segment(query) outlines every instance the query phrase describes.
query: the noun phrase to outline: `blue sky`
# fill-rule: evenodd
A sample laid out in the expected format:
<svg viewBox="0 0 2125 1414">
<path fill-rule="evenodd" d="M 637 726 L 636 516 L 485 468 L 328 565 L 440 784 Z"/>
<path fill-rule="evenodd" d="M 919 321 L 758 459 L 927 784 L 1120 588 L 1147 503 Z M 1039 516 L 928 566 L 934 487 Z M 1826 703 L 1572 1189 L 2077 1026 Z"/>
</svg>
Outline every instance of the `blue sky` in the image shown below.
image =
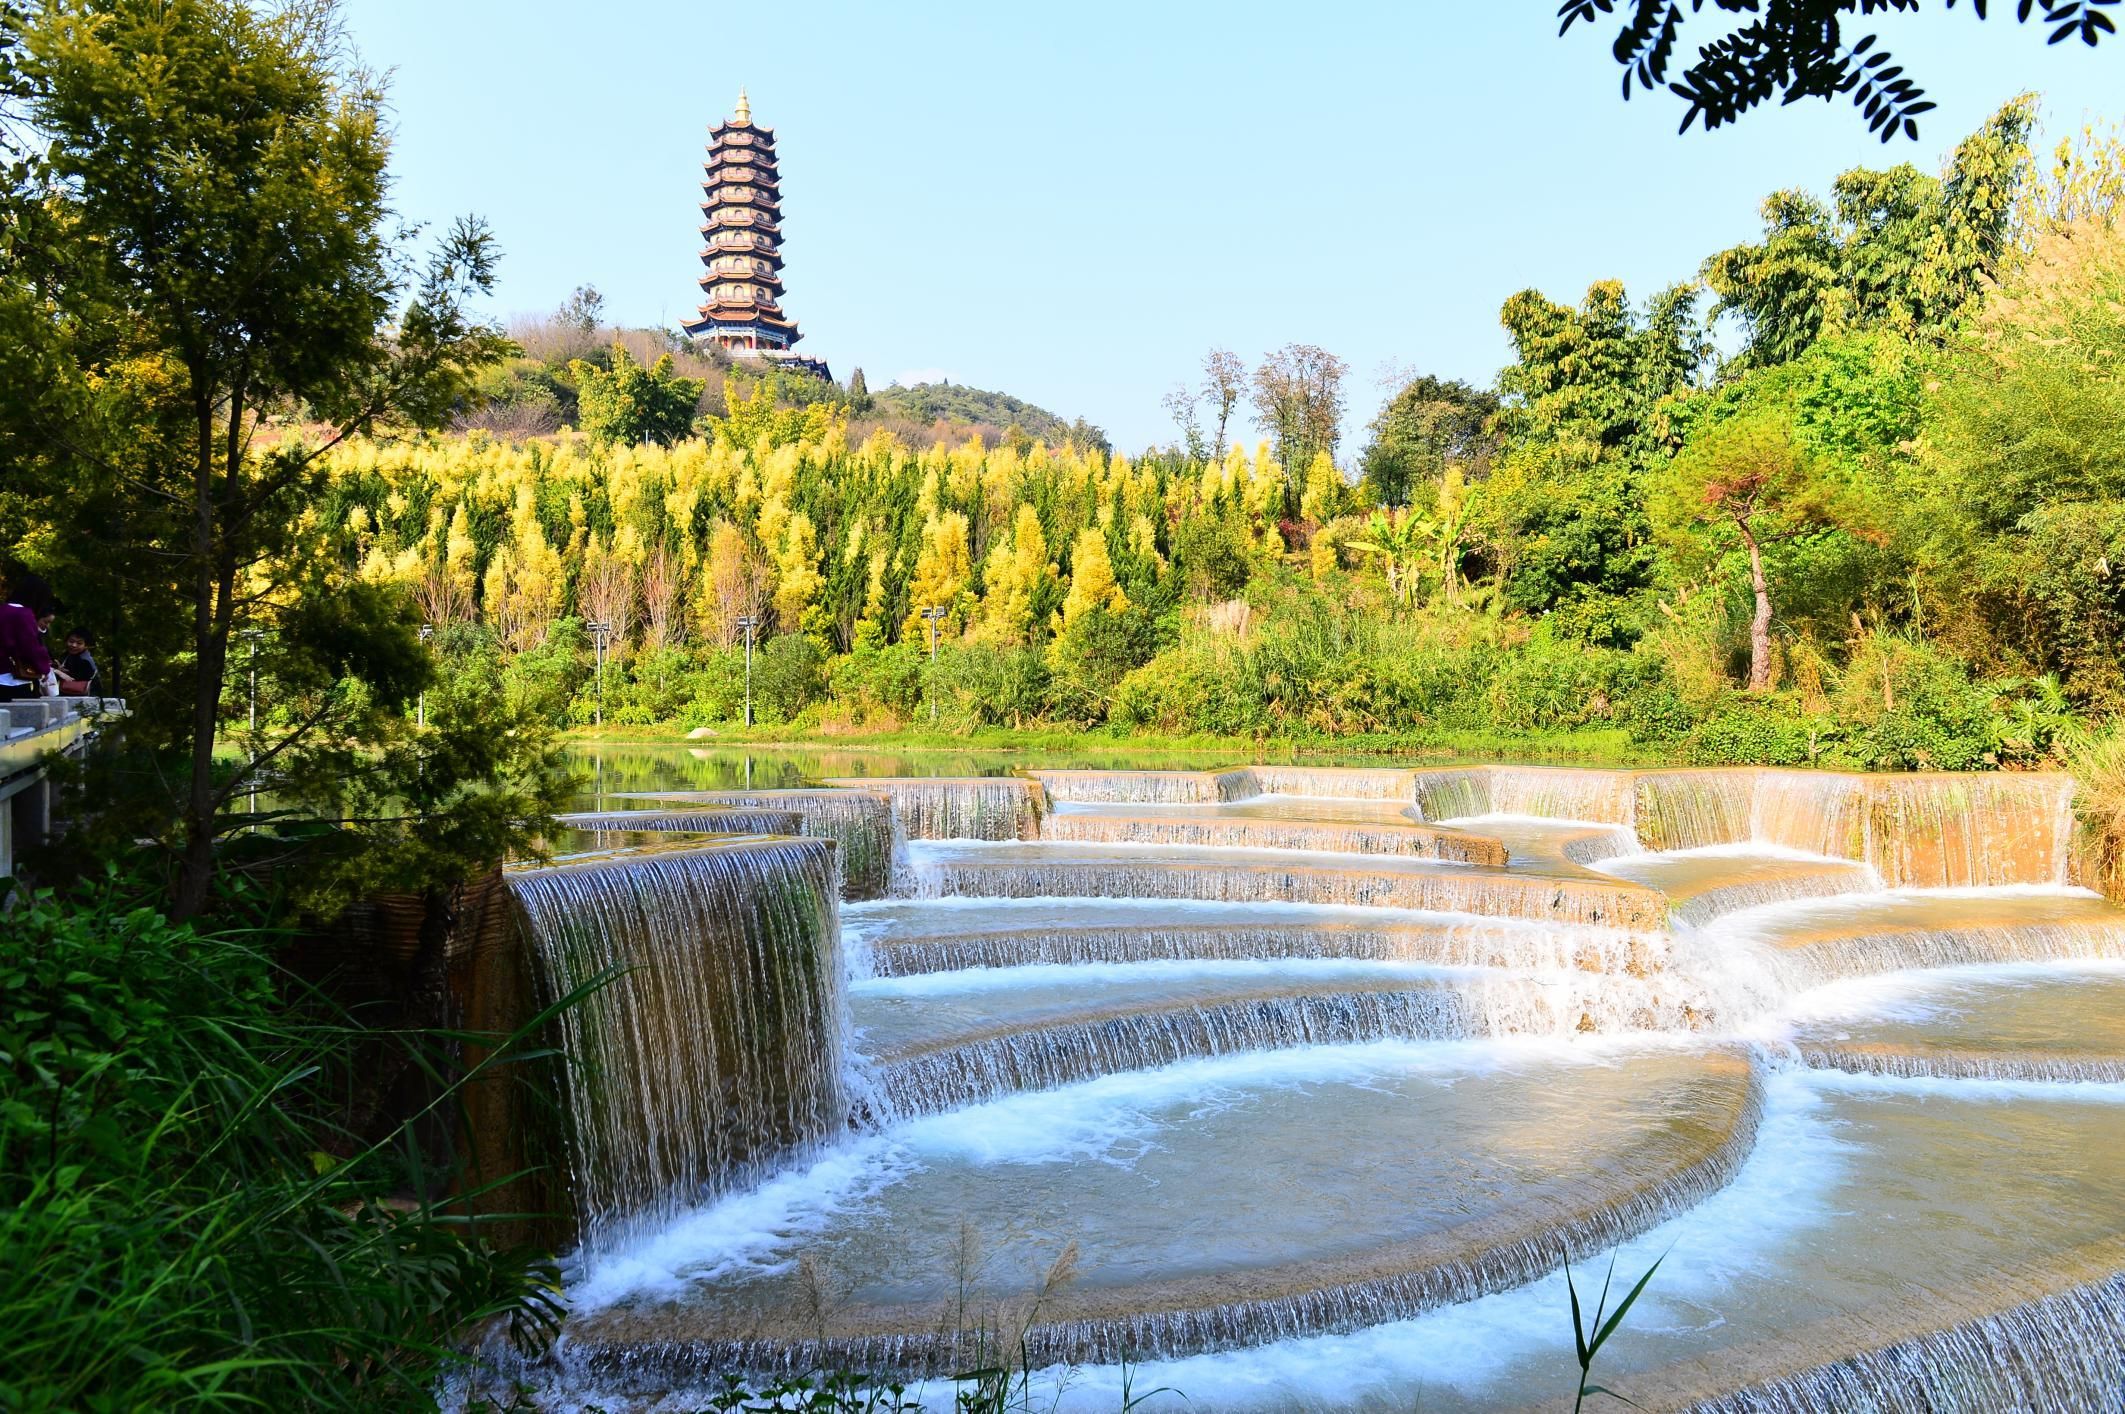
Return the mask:
<svg viewBox="0 0 2125 1414">
<path fill-rule="evenodd" d="M 1252 359 L 1287 341 L 1325 345 L 1352 364 L 1349 455 L 1396 367 L 1487 381 L 1508 355 L 1496 314 L 1506 296 L 1528 286 L 1574 301 L 1592 280 L 1618 276 L 1638 295 L 1693 274 L 1704 255 L 1752 235 L 1760 198 L 1781 186 L 1822 187 L 1844 167 L 1909 160 L 1933 171 L 1948 148 L 2015 91 L 2038 88 L 2054 131 L 2122 112 L 2125 45 L 2045 47 L 2042 30 L 1940 9 L 1880 21 L 1885 40 L 1939 103 L 1917 142 L 1880 147 L 1846 105 L 1761 111 L 1731 130 L 1675 136 L 1680 107 L 1663 93 L 1619 101 L 1610 25 L 1557 39 L 1554 0 L 1255 3 L 751 3 L 347 0 L 346 19 L 365 59 L 392 72 L 398 207 L 409 218 L 438 224 L 467 211 L 489 219 L 506 251 L 496 313 L 550 311 L 578 284 L 595 284 L 617 322 L 674 325 L 697 304 L 699 170 L 707 127 L 748 87 L 756 120 L 777 130 L 784 182 L 788 312 L 804 327 L 802 350 L 882 384 L 901 374 L 943 374 L 1102 424 L 1126 450 L 1173 436 L 1159 399 L 1217 345 Z"/>
</svg>

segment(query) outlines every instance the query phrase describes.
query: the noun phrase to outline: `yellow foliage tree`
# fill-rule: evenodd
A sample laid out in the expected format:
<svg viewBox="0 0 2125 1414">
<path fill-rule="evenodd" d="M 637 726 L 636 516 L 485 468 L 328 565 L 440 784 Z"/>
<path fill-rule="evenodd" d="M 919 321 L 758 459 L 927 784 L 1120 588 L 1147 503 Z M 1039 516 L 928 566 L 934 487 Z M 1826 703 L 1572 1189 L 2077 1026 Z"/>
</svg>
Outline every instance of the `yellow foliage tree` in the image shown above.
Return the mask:
<svg viewBox="0 0 2125 1414">
<path fill-rule="evenodd" d="M 1044 581 L 1051 580 L 1057 572 L 1048 560 L 1045 536 L 1037 513 L 1031 505 L 1020 504 L 1009 539 L 998 539 L 985 562 L 981 620 L 983 631 L 999 643 L 1022 643 L 1033 625 L 1035 599 Z"/>
<path fill-rule="evenodd" d="M 922 548 L 917 562 L 911 593 L 910 611 L 901 628 L 903 638 L 919 639 L 926 630 L 920 611 L 925 607 L 944 607 L 953 612 L 946 624 L 957 627 L 961 599 L 968 591 L 972 568 L 968 517 L 958 512 L 948 511 L 932 514 L 925 523 Z"/>
<path fill-rule="evenodd" d="M 1093 608 L 1103 608 L 1112 613 L 1120 613 L 1128 607 L 1128 600 L 1115 578 L 1104 535 L 1096 529 L 1088 528 L 1078 535 L 1073 545 L 1069 587 L 1056 620 L 1057 631 L 1066 629 Z"/>
</svg>

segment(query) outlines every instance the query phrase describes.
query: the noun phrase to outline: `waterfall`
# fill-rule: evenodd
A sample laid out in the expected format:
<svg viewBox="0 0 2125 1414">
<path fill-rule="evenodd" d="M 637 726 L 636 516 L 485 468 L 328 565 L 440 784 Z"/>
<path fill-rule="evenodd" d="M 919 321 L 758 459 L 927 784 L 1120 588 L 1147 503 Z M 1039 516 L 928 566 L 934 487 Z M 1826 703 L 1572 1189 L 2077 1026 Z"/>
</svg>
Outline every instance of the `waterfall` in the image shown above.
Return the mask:
<svg viewBox="0 0 2125 1414">
<path fill-rule="evenodd" d="M 1754 838 L 1754 811 L 1759 773 L 1752 770 L 1677 770 L 1645 772 L 1636 778 L 1634 817 L 1637 838 L 1647 849 L 1669 851 L 1740 842 Z"/>
<path fill-rule="evenodd" d="M 1040 769 L 1027 772 L 1042 787 L 1049 799 L 1057 803 L 1113 804 L 1142 803 L 1175 804 L 1215 804 L 1226 798 L 1220 788 L 1223 777 L 1211 773 L 1188 771 L 1112 771 Z M 1230 775 L 1245 776 L 1247 772 L 1235 772 Z M 1250 787 L 1243 794 L 1257 793 Z"/>
<path fill-rule="evenodd" d="M 966 840 L 989 841 L 1028 840 L 1038 837 L 1044 800 L 1040 783 L 1023 777 L 1000 776 L 953 778 L 893 778 L 829 781 L 830 786 L 858 787 L 884 795 L 891 803 L 901 840 Z"/>
<path fill-rule="evenodd" d="M 1907 969 L 2071 959 L 2125 958 L 2125 917 L 2113 922 L 2032 922 L 2013 924 L 1946 925 L 1923 929 L 1902 928 L 1807 935 L 1773 945 L 1759 945 L 1761 959 L 1786 992 L 1795 993 L 1833 981 Z"/>
<path fill-rule="evenodd" d="M 1489 785 L 1488 767 L 1450 770 L 1425 770 L 1414 773 L 1413 796 L 1418 818 L 1425 821 L 1436 821 L 1491 814 L 1495 812 Z"/>
<path fill-rule="evenodd" d="M 586 863 L 512 871 L 506 879 L 549 996 L 560 996 L 615 971 L 617 979 L 559 1015 L 567 1065 L 572 1179 L 587 1248 L 598 1249 L 631 1229 L 723 1191 L 844 1128 L 850 1111 L 844 1080 L 846 1016 L 832 845 L 819 840 L 788 839 L 633 852 Z"/>
<path fill-rule="evenodd" d="M 1918 1049 L 1898 1046 L 1806 1043 L 1795 1048 L 1802 1062 L 1813 1068 L 1905 1078 L 1922 1078 L 2111 1084 L 2125 1083 L 2125 1057 L 2110 1055 L 2044 1055 L 2024 1052 Z"/>
<path fill-rule="evenodd" d="M 943 1112 L 1020 1091 L 1050 1089 L 1100 1076 L 1163 1066 L 1187 1059 L 1314 1045 L 1341 1045 L 1389 1040 L 1438 1040 L 1682 1028 L 1686 1016 L 1639 981 L 1565 973 L 1363 985 L 1299 984 L 1289 994 L 1209 999 L 1184 1004 L 1118 1007 L 1098 1015 L 962 1038 L 877 1057 L 877 1087 L 895 1118 Z"/>
<path fill-rule="evenodd" d="M 891 804 L 883 795 L 865 789 L 797 789 L 691 793 L 664 798 L 691 799 L 732 806 L 791 811 L 801 818 L 803 835 L 834 840 L 837 862 L 842 871 L 841 897 L 853 901 L 882 897 L 890 887 L 895 855 L 894 825 Z"/>
<path fill-rule="evenodd" d="M 878 1085 L 896 1117 L 938 1113 L 1024 1090 L 1049 1089 L 1102 1075 L 1161 1066 L 1186 1059 L 1313 1044 L 1345 1044 L 1393 1039 L 1448 1039 L 1480 1034 L 1467 999 L 1443 988 L 1382 985 L 1379 989 L 1330 991 L 1121 1012 L 1093 1019 L 1004 1032 L 879 1061 Z"/>
<path fill-rule="evenodd" d="M 1059 854 L 1026 859 L 927 854 L 911 857 L 906 883 L 914 896 L 1135 898 L 1349 905 L 1526 918 L 1651 931 L 1664 926 L 1668 900 L 1653 890 L 1616 879 L 1549 879 L 1531 875 L 1478 873 L 1442 866 L 1431 870 L 1336 867 L 1315 864 L 1148 856 L 1143 862 L 1072 858 Z"/>
<path fill-rule="evenodd" d="M 872 942 L 873 975 L 891 977 L 983 967 L 1187 960 L 1339 959 L 1424 962 L 1437 965 L 1640 975 L 1660 967 L 1666 955 L 1666 934 L 1644 935 L 1604 929 L 1491 922 L 1475 919 L 1430 924 L 1380 925 L 1338 923 L 1159 925 L 1032 929 L 934 935 Z"/>
<path fill-rule="evenodd" d="M 1892 887 L 1947 887 L 2066 882 L 2072 835 L 2072 782 L 2064 776 L 1996 775 L 1873 777 L 1868 782 L 1866 858 Z"/>
<path fill-rule="evenodd" d="M 1414 799 L 1415 773 L 1407 770 L 1375 768 L 1330 768 L 1290 765 L 1249 767 L 1255 793 L 1353 800 L 1410 801 Z"/>
<path fill-rule="evenodd" d="M 1193 816 L 1174 814 L 1123 814 L 1104 811 L 1071 811 L 1052 813 L 1041 823 L 1041 839 L 1067 843 L 1154 843 L 1183 846 L 1387 855 L 1501 867 L 1507 862 L 1504 846 L 1479 834 L 1415 824 L 1314 821 L 1254 816 Z"/>
<path fill-rule="evenodd" d="M 672 833 L 685 832 L 736 835 L 792 835 L 801 833 L 804 820 L 800 814 L 791 810 L 734 808 L 723 810 L 674 811 L 654 810 L 570 813 L 557 817 L 559 823 L 571 829 L 597 835 L 625 834 L 639 832 Z"/>
<path fill-rule="evenodd" d="M 1964 1322 L 1694 1405 L 1695 1414 L 1809 1414 L 1823 1410 L 1864 1410 L 1887 1414 L 1932 1414 L 1945 1410 L 2093 1410 L 2118 1408 L 2120 1396 L 2120 1349 L 2125 1346 L 2125 1275 L 2113 1275 Z"/>
<path fill-rule="evenodd" d="M 1564 768 L 1492 767 L 1488 769 L 1490 810 L 1497 813 L 1590 821 L 1628 826 L 1634 822 L 1636 784 L 1632 773 Z"/>
<path fill-rule="evenodd" d="M 1133 1361 L 1215 1351 L 1379 1325 L 1523 1284 L 1556 1270 L 1563 1261 L 1623 1242 L 1694 1206 L 1726 1184 L 1747 1158 L 1761 1119 L 1762 1091 L 1743 1057 L 1720 1052 L 1700 1077 L 1677 1094 L 1677 1124 L 1612 1162 L 1590 1166 L 1582 1181 L 1502 1213 L 1481 1214 L 1424 1236 L 1307 1260 L 1302 1269 L 1276 1272 L 1268 1284 L 1277 1294 L 1239 1295 L 1221 1274 L 1174 1276 L 1141 1284 L 1068 1287 L 1055 1303 L 1069 1310 L 1025 1329 L 1022 1352 L 1031 1366 Z M 934 1372 L 963 1367 L 971 1332 L 949 1312 L 926 1314 L 919 1324 L 882 1312 L 883 1330 L 859 1313 L 850 1334 L 819 1337 L 819 1327 L 787 1312 L 757 1310 L 698 1320 L 699 1338 L 677 1343 L 657 1339 L 654 1316 L 639 1324 L 618 1313 L 600 1335 L 627 1353 L 637 1372 L 660 1382 L 716 1376 L 719 1371 L 848 1369 Z"/>
</svg>

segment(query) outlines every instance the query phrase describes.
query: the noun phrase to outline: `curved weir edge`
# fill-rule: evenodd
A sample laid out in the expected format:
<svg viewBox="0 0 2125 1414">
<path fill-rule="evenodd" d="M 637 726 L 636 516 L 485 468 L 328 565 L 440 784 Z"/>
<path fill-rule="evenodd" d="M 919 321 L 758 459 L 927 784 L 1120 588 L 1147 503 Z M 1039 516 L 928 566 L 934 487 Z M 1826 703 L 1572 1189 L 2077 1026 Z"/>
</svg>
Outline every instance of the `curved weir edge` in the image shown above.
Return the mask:
<svg viewBox="0 0 2125 1414">
<path fill-rule="evenodd" d="M 1754 1146 L 1764 1102 L 1760 1075 L 1745 1053 L 1721 1050 L 1704 1058 L 1713 1069 L 1692 1084 L 1728 1086 L 1732 1096 L 1718 1125 L 1704 1124 L 1692 1156 L 1664 1172 L 1619 1179 L 1606 1191 L 1569 1205 L 1552 1199 L 1355 1255 L 1252 1269 L 1245 1272 L 1088 1290 L 1068 1287 L 1049 1299 L 1049 1316 L 1024 1329 L 1024 1354 L 1032 1367 L 1174 1357 L 1360 1329 L 1527 1283 L 1555 1270 L 1573 1256 L 1613 1247 L 1689 1209 L 1733 1180 Z M 684 1380 L 721 1376 L 724 1372 L 856 1369 L 946 1374 L 974 1353 L 977 1331 L 955 1326 L 949 1314 L 888 1307 L 855 1307 L 832 1312 L 827 1322 L 850 1328 L 845 1335 L 779 1337 L 766 1333 L 778 1324 L 812 1323 L 798 1312 L 686 1313 L 696 1331 L 679 1335 L 654 1314 L 611 1313 L 593 1318 L 572 1342 L 571 1357 L 598 1375 Z M 1228 1300 L 1211 1299 L 1216 1289 L 1243 1283 L 1257 1293 Z"/>
</svg>

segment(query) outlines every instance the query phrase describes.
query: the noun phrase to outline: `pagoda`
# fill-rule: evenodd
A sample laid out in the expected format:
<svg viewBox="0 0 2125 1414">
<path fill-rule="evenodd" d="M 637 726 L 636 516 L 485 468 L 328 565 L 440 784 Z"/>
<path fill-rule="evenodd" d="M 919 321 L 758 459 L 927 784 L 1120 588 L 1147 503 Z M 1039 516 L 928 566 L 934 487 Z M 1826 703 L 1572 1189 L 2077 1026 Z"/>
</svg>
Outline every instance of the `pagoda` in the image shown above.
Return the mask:
<svg viewBox="0 0 2125 1414">
<path fill-rule="evenodd" d="M 685 325 L 686 334 L 716 344 L 739 357 L 768 359 L 822 378 L 831 378 L 826 363 L 791 352 L 802 335 L 781 310 L 780 193 L 773 131 L 753 123 L 746 93 L 741 89 L 732 119 L 712 126 L 703 182 L 702 302 L 696 320 Z"/>
</svg>

